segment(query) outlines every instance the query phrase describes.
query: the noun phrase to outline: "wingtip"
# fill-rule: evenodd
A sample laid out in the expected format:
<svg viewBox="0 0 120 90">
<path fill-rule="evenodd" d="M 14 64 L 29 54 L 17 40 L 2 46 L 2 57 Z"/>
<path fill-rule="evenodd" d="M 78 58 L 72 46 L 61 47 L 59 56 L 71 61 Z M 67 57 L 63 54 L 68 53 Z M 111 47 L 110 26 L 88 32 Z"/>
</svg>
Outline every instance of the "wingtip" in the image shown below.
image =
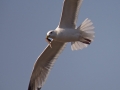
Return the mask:
<svg viewBox="0 0 120 90">
<path fill-rule="evenodd" d="M 29 90 L 34 90 L 34 87 L 29 84 L 28 89 Z M 41 90 L 41 87 L 38 87 L 37 90 Z"/>
<path fill-rule="evenodd" d="M 29 82 L 28 90 L 32 90 L 32 87 Z"/>
<path fill-rule="evenodd" d="M 40 88 L 37 88 L 37 90 L 41 90 L 41 86 Z"/>
</svg>

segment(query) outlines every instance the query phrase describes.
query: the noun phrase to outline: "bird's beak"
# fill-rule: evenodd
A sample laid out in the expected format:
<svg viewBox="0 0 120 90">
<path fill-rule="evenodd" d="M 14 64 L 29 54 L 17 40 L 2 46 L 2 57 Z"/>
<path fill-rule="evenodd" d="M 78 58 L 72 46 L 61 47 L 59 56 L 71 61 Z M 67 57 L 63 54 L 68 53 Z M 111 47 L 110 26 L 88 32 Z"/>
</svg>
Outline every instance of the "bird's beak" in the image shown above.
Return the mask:
<svg viewBox="0 0 120 90">
<path fill-rule="evenodd" d="M 49 39 L 49 36 L 46 36 L 46 40 L 52 49 L 51 43 L 51 39 Z"/>
</svg>

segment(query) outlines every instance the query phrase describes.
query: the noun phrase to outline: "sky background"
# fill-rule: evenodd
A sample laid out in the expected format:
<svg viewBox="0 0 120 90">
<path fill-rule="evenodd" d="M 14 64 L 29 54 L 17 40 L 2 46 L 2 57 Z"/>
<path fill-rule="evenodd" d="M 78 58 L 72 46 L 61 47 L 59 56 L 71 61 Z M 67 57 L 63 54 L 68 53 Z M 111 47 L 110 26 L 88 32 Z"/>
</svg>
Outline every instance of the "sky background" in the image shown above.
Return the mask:
<svg viewBox="0 0 120 90">
<path fill-rule="evenodd" d="M 120 32 L 120 0 L 84 0 L 80 9 L 80 13 L 78 19 L 77 26 L 81 24 L 83 20 L 87 18 L 91 19 L 94 24 L 95 28 L 95 38 L 93 43 L 85 49 L 77 51 L 72 51 L 69 43 L 64 50 L 57 60 L 52 69 L 48 77 L 46 82 L 42 88 L 42 90 L 120 90 Z M 27 90 L 33 66 L 35 61 L 39 55 L 44 49 L 47 45 L 47 42 L 45 41 L 46 33 L 50 30 L 54 30 L 57 26 L 59 22 L 62 10 L 63 0 L 0 0 L 0 90 Z"/>
</svg>

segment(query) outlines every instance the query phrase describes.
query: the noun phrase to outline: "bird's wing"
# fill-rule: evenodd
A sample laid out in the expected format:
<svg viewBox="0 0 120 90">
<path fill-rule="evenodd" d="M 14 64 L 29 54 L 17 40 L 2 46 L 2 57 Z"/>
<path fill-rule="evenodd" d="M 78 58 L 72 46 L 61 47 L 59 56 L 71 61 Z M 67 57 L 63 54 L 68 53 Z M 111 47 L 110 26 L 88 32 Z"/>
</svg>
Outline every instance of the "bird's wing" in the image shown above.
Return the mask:
<svg viewBox="0 0 120 90">
<path fill-rule="evenodd" d="M 61 52 L 64 48 L 66 44 L 67 43 L 57 42 L 53 40 L 51 43 L 52 47 L 52 48 L 48 45 L 46 48 L 38 58 L 35 63 L 31 77 L 29 84 L 28 90 L 40 90 L 46 79 L 50 70 L 54 63 L 57 58 Z"/>
<path fill-rule="evenodd" d="M 62 14 L 60 22 L 58 27 L 61 28 L 75 28 L 76 26 L 76 24 L 78 16 L 79 10 L 83 0 L 64 0 L 64 2 Z"/>
</svg>

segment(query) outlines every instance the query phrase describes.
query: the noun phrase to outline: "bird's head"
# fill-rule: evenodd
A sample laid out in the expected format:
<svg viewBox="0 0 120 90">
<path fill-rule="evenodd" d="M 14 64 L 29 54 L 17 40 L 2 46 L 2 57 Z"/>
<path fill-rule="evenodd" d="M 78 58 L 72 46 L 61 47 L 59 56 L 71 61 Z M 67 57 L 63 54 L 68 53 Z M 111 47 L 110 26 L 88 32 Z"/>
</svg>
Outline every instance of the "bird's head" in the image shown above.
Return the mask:
<svg viewBox="0 0 120 90">
<path fill-rule="evenodd" d="M 49 44 L 52 49 L 51 45 L 52 38 L 53 39 L 54 39 L 56 35 L 55 31 L 53 30 L 47 32 L 46 40 Z"/>
</svg>

